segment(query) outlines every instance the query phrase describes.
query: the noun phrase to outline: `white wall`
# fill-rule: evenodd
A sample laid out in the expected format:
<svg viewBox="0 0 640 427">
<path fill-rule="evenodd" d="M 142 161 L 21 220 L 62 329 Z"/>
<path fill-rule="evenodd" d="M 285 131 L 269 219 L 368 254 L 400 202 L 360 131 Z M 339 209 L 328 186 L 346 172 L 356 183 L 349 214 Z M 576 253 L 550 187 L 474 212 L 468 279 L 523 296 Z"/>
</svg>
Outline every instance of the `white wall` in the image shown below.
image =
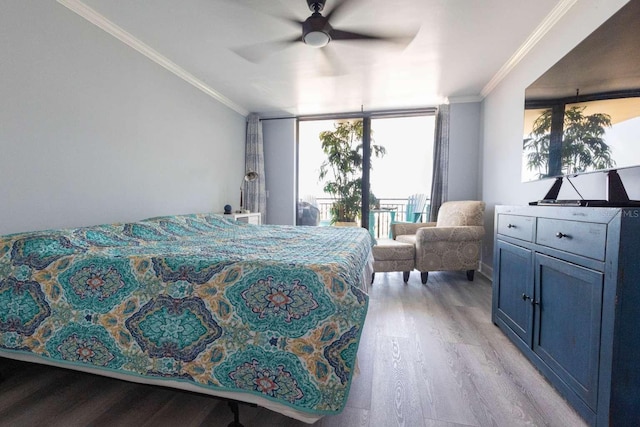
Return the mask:
<svg viewBox="0 0 640 427">
<path fill-rule="evenodd" d="M 626 3 L 626 0 L 580 0 L 572 8 L 561 20 L 523 60 L 483 101 L 482 110 L 482 199 L 487 202 L 486 225 L 487 234 L 483 246 L 483 271 L 490 272 L 493 256 L 493 218 L 495 205 L 522 205 L 542 198 L 554 181 L 548 180 L 521 184 L 521 159 L 524 97 L 525 88 L 529 85 Z M 605 174 L 590 174 L 572 180 L 585 198 L 605 199 Z M 631 199 L 640 199 L 640 168 L 619 171 Z M 578 198 L 569 185 L 564 184 L 559 198 Z"/>
<path fill-rule="evenodd" d="M 54 1 L 4 1 L 0 6 L 0 139 L 0 234 L 38 229 L 79 226 L 109 222 L 134 220 L 155 215 L 220 210 L 237 197 L 244 156 L 245 118 L 197 90 Z"/>
<path fill-rule="evenodd" d="M 479 164 L 480 142 L 481 110 L 481 102 L 472 102 L 468 103 L 451 103 L 450 108 L 449 160 L 448 187 L 447 200 L 476 200 L 480 198 Z"/>
<path fill-rule="evenodd" d="M 264 221 L 268 224 L 291 225 L 296 225 L 296 135 L 297 119 L 291 119 L 263 120 L 263 136 L 265 167 L 266 187 L 268 193 L 267 204 L 267 217 Z"/>
</svg>

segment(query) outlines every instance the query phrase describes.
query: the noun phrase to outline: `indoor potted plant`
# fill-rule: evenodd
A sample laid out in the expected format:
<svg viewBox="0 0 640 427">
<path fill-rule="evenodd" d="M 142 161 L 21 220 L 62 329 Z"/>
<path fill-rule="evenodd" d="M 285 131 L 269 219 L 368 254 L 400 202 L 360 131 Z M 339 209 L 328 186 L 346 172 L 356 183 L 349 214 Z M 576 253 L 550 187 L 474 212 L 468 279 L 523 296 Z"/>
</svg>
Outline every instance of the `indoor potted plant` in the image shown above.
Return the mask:
<svg viewBox="0 0 640 427">
<path fill-rule="evenodd" d="M 320 167 L 319 179 L 325 182 L 324 191 L 332 196 L 335 200 L 331 208 L 331 223 L 335 225 L 355 225 L 361 211 L 362 189 L 362 170 L 363 166 L 362 147 L 363 124 L 362 120 L 338 122 L 333 131 L 322 131 L 319 136 L 323 150 L 327 157 Z M 386 152 L 384 147 L 372 143 L 371 148 L 372 156 L 383 157 Z M 373 204 L 376 199 L 372 194 L 370 199 Z"/>
</svg>

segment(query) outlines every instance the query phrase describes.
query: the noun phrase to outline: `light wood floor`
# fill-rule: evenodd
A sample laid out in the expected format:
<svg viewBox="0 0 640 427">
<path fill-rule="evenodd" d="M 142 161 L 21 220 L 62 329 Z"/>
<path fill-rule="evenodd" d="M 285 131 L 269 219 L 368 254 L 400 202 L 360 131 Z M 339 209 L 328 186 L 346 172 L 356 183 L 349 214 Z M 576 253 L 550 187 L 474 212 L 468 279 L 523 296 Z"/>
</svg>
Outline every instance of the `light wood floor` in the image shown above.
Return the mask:
<svg viewBox="0 0 640 427">
<path fill-rule="evenodd" d="M 370 292 L 370 307 L 358 355 L 360 374 L 353 382 L 347 407 L 341 415 L 324 417 L 316 425 L 324 427 L 385 426 L 548 426 L 571 427 L 585 425 L 579 417 L 490 321 L 491 283 L 477 273 L 475 282 L 468 282 L 464 274 L 455 272 L 431 273 L 427 285 L 421 285 L 418 272 L 413 272 L 408 284 L 403 284 L 401 273 L 378 273 Z M 212 426 L 227 426 L 233 419 L 226 403 L 209 397 L 156 387 L 145 386 L 54 368 L 0 359 L 0 368 L 6 378 L 0 385 L 0 426 Z M 246 426 L 303 426 L 307 425 L 264 409 L 241 405 L 241 422 Z"/>
</svg>

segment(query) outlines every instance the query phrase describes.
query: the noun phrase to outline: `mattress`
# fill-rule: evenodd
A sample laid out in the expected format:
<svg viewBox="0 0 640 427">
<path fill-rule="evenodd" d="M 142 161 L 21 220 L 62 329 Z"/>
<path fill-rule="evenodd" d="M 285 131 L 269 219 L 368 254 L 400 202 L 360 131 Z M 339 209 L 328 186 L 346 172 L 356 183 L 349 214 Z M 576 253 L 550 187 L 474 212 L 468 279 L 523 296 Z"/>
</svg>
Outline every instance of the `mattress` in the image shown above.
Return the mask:
<svg viewBox="0 0 640 427">
<path fill-rule="evenodd" d="M 368 231 L 358 228 L 272 226 L 239 223 L 217 215 L 197 214 L 154 218 L 132 223 L 24 233 L 0 237 L 0 356 L 75 369 L 136 382 L 161 385 L 254 403 L 308 423 L 343 410 L 355 371 L 357 351 L 368 306 L 367 286 L 371 270 L 371 239 Z"/>
</svg>

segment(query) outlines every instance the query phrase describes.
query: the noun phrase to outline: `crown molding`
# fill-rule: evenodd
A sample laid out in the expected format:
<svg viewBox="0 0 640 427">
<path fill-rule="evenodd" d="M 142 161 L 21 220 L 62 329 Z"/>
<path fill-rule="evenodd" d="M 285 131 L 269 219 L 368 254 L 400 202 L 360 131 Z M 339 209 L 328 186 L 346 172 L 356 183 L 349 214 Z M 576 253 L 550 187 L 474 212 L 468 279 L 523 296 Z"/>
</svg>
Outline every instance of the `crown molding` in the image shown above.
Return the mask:
<svg viewBox="0 0 640 427">
<path fill-rule="evenodd" d="M 468 96 L 451 96 L 447 98 L 449 104 L 467 103 L 471 103 L 480 102 L 483 100 L 483 97 L 479 95 L 472 95 Z"/>
<path fill-rule="evenodd" d="M 183 80 L 241 115 L 246 116 L 250 113 L 247 110 L 216 91 L 199 79 L 143 42 L 79 0 L 57 0 L 57 2 L 80 16 L 109 34 L 124 43 Z"/>
<path fill-rule="evenodd" d="M 552 10 L 511 57 L 484 87 L 481 92 L 482 98 L 486 97 L 516 66 L 540 41 L 547 33 L 571 8 L 579 0 L 561 0 Z"/>
</svg>

